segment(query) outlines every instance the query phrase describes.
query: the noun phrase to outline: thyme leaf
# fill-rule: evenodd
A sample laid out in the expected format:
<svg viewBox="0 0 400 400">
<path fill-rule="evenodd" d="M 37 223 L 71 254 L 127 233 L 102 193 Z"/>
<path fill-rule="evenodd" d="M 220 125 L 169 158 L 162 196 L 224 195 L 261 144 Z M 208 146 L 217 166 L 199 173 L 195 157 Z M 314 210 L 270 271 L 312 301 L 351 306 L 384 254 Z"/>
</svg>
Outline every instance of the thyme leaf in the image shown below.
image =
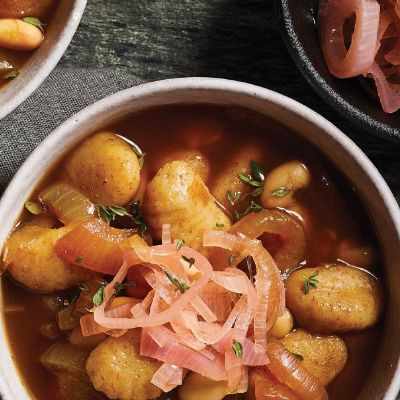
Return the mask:
<svg viewBox="0 0 400 400">
<path fill-rule="evenodd" d="M 144 158 L 146 154 L 146 153 L 143 152 L 138 145 L 134 144 L 131 144 L 131 147 L 134 152 L 138 158 L 140 169 L 142 170 L 144 163 Z"/>
<path fill-rule="evenodd" d="M 287 195 L 291 190 L 292 189 L 290 189 L 281 188 L 276 190 L 271 194 L 274 196 L 279 197 L 283 197 Z"/>
<path fill-rule="evenodd" d="M 137 284 L 133 281 L 127 281 L 123 283 L 117 281 L 114 285 L 113 287 L 114 289 L 114 295 L 117 296 L 120 294 L 121 290 L 122 290 L 127 287 L 137 287 Z"/>
<path fill-rule="evenodd" d="M 195 259 L 191 257 L 192 258 L 185 257 L 187 256 L 182 255 L 182 257 L 185 261 L 189 263 L 189 269 L 193 264 L 194 266 L 195 260 Z"/>
<path fill-rule="evenodd" d="M 95 307 L 97 307 L 101 305 L 103 303 L 105 295 L 105 287 L 103 286 L 101 286 L 98 291 L 97 291 L 93 297 L 93 303 Z"/>
<path fill-rule="evenodd" d="M 41 204 L 34 202 L 25 202 L 25 208 L 32 214 L 37 215 L 43 213 L 43 209 Z"/>
<path fill-rule="evenodd" d="M 232 345 L 232 347 L 237 357 L 242 358 L 243 356 L 243 348 L 241 343 L 236 341 L 237 340 L 233 340 Z"/>
<path fill-rule="evenodd" d="M 246 209 L 244 213 L 242 214 L 236 211 L 235 211 L 234 215 L 237 221 L 238 220 L 242 218 L 252 212 L 256 212 L 255 213 L 259 212 L 263 210 L 263 207 L 259 205 L 252 201 L 250 206 Z"/>
<path fill-rule="evenodd" d="M 227 192 L 227 197 L 229 202 L 233 205 L 240 199 L 241 193 L 242 192 L 236 192 L 234 196 L 232 192 L 230 189 Z"/>
<path fill-rule="evenodd" d="M 177 251 L 179 251 L 184 243 L 185 243 L 185 240 L 184 239 L 180 239 L 179 241 L 178 239 L 177 246 Z"/>
<path fill-rule="evenodd" d="M 190 286 L 189 286 L 184 282 L 179 281 L 178 279 L 173 277 L 172 277 L 166 270 L 165 273 L 169 280 L 175 285 L 176 289 L 175 288 L 176 292 L 178 290 L 185 294 L 186 290 L 190 289 Z"/>
<path fill-rule="evenodd" d="M 311 275 L 312 276 L 307 277 L 303 275 L 303 279 L 305 280 L 304 287 L 305 294 L 308 294 L 310 289 L 310 286 L 314 288 L 315 289 L 317 289 L 317 285 L 319 282 L 315 277 L 319 274 L 319 270 L 316 271 L 316 272 Z"/>
<path fill-rule="evenodd" d="M 24 19 L 22 20 L 37 27 L 41 28 L 46 25 L 42 23 L 38 18 L 34 17 L 26 17 L 21 19 Z"/>
</svg>

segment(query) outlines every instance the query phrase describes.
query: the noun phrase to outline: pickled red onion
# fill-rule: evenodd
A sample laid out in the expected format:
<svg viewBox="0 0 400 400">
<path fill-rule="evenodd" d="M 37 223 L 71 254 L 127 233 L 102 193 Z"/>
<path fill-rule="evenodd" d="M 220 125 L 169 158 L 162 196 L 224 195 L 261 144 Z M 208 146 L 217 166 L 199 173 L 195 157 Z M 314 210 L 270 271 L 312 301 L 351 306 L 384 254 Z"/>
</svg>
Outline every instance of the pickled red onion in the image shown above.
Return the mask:
<svg viewBox="0 0 400 400">
<path fill-rule="evenodd" d="M 177 244 L 167 243 L 156 246 L 148 246 L 138 235 L 129 239 L 132 249 L 124 253 L 123 264 L 113 280 L 105 289 L 104 301 L 93 313 L 82 320 L 87 332 L 105 331 L 111 335 L 119 335 L 127 329 L 138 327 L 142 328 L 140 351 L 142 355 L 154 358 L 164 362 L 153 378 L 153 382 L 166 392 L 182 382 L 183 371 L 188 369 L 215 380 L 227 380 L 229 391 L 242 392 L 247 391 L 248 377 L 248 366 L 268 365 L 269 359 L 265 351 L 267 333 L 284 305 L 283 283 L 278 268 L 259 240 L 253 240 L 242 234 L 237 235 L 220 231 L 205 234 L 204 245 L 225 247 L 237 255 L 236 262 L 248 256 L 252 256 L 257 267 L 256 281 L 254 286 L 245 273 L 231 266 L 222 271 L 213 271 L 210 262 L 199 253 L 185 246 L 177 248 Z M 110 310 L 109 305 L 114 296 L 114 284 L 122 282 L 130 268 L 135 268 L 153 288 L 143 300 L 135 300 L 132 306 Z M 195 259 L 194 264 L 200 273 L 200 277 L 189 279 L 181 262 L 182 256 Z M 186 290 L 179 290 L 172 279 L 183 279 L 188 286 Z M 231 345 L 235 340 L 242 345 L 243 355 L 239 357 Z M 248 337 L 249 326 L 253 323 L 255 341 Z M 215 312 L 219 304 L 227 308 L 224 312 Z M 171 277 L 165 276 L 167 270 Z"/>
<path fill-rule="evenodd" d="M 400 107 L 400 2 L 396 0 L 329 0 L 324 6 L 318 18 L 321 46 L 326 62 L 331 73 L 338 78 L 345 78 L 354 77 L 360 74 L 374 79 L 378 96 L 384 111 L 390 113 L 397 111 Z M 350 48 L 346 48 L 346 39 L 343 26 L 345 21 L 356 13 L 354 29 L 351 39 Z"/>
<path fill-rule="evenodd" d="M 320 32 L 321 46 L 328 66 L 331 73 L 335 76 L 341 78 L 347 78 L 366 73 L 374 60 L 379 22 L 380 7 L 376 0 L 333 0 L 327 2 L 320 16 Z M 349 49 L 346 49 L 343 27 L 345 20 L 352 16 L 355 12 L 356 20 L 350 46 Z"/>
</svg>

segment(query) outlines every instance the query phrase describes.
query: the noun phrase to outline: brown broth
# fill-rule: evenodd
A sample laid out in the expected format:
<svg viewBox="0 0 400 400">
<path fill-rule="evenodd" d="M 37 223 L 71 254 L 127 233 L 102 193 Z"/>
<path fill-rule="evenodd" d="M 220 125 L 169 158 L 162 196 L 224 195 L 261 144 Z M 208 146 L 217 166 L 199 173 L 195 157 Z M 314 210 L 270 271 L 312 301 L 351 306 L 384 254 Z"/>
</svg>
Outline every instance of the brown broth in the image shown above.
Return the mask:
<svg viewBox="0 0 400 400">
<path fill-rule="evenodd" d="M 256 148 L 263 155 L 259 163 L 266 173 L 279 164 L 292 159 L 301 159 L 312 172 L 312 183 L 299 201 L 302 208 L 307 210 L 314 234 L 310 236 L 310 247 L 303 264 L 308 267 L 334 261 L 331 254 L 320 251 L 326 244 L 319 233 L 328 228 L 336 232 L 338 240 L 349 239 L 368 243 L 378 249 L 378 245 L 365 212 L 355 192 L 331 165 L 305 141 L 274 120 L 240 109 L 203 105 L 175 105 L 150 110 L 130 116 L 122 121 L 117 121 L 104 128 L 134 141 L 146 153 L 145 164 L 151 178 L 164 163 L 178 156 L 182 150 L 194 150 L 199 151 L 210 166 L 210 173 L 206 181 L 212 192 L 219 175 L 224 173 L 224 165 L 235 159 L 245 145 Z M 40 325 L 54 316 L 47 311 L 39 294 L 27 292 L 16 285 L 4 275 L 2 281 L 2 293 L 4 308 L 4 322 L 13 356 L 26 386 L 30 388 L 33 398 L 43 400 L 48 398 L 59 399 L 57 392 L 57 380 L 41 366 L 39 360 L 46 348 L 54 342 L 40 335 Z M 354 400 L 368 376 L 378 349 L 381 330 L 379 326 L 366 332 L 348 334 L 343 336 L 350 349 L 347 366 L 328 388 L 331 400 Z M 39 189 L 58 179 L 62 174 L 62 159 L 41 182 Z M 380 279 L 379 260 L 371 270 Z M 20 220 L 25 221 L 31 217 L 24 211 Z"/>
</svg>

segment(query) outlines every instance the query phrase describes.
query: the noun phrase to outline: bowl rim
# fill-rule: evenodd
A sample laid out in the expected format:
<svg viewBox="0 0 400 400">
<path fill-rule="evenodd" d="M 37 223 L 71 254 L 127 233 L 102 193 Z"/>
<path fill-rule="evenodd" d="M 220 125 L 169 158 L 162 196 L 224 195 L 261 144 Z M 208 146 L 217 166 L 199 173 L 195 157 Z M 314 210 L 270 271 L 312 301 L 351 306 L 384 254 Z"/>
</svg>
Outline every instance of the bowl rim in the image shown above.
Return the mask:
<svg viewBox="0 0 400 400">
<path fill-rule="evenodd" d="M 69 12 L 69 16 L 58 38 L 54 38 L 54 42 L 49 50 L 44 50 L 46 57 L 38 63 L 36 63 L 29 68 L 32 58 L 25 67 L 26 71 L 18 77 L 18 81 L 19 90 L 15 91 L 16 80 L 10 83 L 0 91 L 0 121 L 12 112 L 34 92 L 43 82 L 56 66 L 68 47 L 78 27 L 86 6 L 88 0 L 71 0 L 71 8 Z M 40 51 L 40 46 L 37 50 Z M 32 57 L 35 57 L 36 52 Z"/>
<path fill-rule="evenodd" d="M 39 165 L 51 166 L 56 160 L 51 155 L 63 139 L 68 138 L 68 145 L 62 148 L 61 154 L 65 152 L 83 137 L 93 131 L 93 127 L 87 127 L 89 121 L 108 113 L 121 117 L 129 113 L 133 106 L 142 109 L 148 108 L 148 101 L 153 101 L 161 96 L 168 97 L 171 102 L 161 104 L 174 104 L 173 96 L 177 94 L 194 102 L 217 104 L 219 94 L 229 95 L 233 104 L 243 106 L 247 103 L 257 102 L 261 107 L 267 103 L 276 109 L 284 110 L 320 130 L 324 131 L 330 144 L 336 144 L 358 165 L 365 171 L 372 189 L 379 193 L 379 207 L 384 209 L 392 224 L 390 229 L 398 248 L 400 248 L 400 209 L 389 187 L 374 165 L 356 144 L 330 122 L 312 110 L 292 99 L 268 89 L 241 82 L 217 78 L 190 77 L 170 79 L 148 83 L 120 91 L 90 105 L 67 120 L 46 137 L 27 158 L 15 175 L 0 200 L 0 213 L 6 221 L 0 229 L 0 249 L 18 217 L 19 213 L 15 206 L 16 199 L 25 199 L 27 187 L 33 188 L 40 179 L 31 172 Z M 19 398 L 29 399 L 28 391 L 19 379 L 6 379 L 4 374 L 0 373 L 0 397 L 12 399 L 16 389 L 19 391 Z M 400 388 L 400 370 L 399 357 L 397 356 L 397 364 L 392 366 L 390 382 L 385 390 L 384 400 L 395 400 Z M 2 357 L 0 372 L 9 370 L 14 378 L 19 376 L 8 352 L 8 344 L 6 343 L 4 329 L 0 333 L 0 353 Z M 20 182 L 28 182 L 22 189 Z M 204 94 L 208 94 L 207 100 L 202 100 Z M 2 312 L 2 305 L 0 300 L 0 312 Z M 316 143 L 317 151 L 321 150 Z M 175 103 L 182 103 L 181 99 Z M 74 137 L 76 131 L 78 136 Z"/>
</svg>

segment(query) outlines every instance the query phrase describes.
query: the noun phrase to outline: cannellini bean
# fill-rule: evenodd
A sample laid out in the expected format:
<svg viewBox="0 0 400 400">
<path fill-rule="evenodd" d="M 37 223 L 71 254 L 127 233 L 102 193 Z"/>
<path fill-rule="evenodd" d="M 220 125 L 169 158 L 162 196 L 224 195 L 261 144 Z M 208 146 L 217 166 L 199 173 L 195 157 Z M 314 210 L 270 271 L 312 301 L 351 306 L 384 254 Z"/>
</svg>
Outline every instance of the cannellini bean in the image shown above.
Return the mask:
<svg viewBox="0 0 400 400">
<path fill-rule="evenodd" d="M 289 351 L 302 357 L 302 361 L 309 371 L 326 387 L 337 375 L 343 368 L 347 360 L 347 349 L 344 341 L 338 335 L 329 335 L 313 334 L 302 328 L 299 328 L 289 333 L 286 337 L 280 340 Z"/>
<path fill-rule="evenodd" d="M 295 197 L 298 190 L 306 188 L 310 183 L 311 179 L 311 175 L 307 167 L 299 160 L 292 160 L 281 165 L 272 170 L 265 178 L 264 186 L 264 190 L 260 197 L 261 205 L 265 208 L 288 207 L 295 203 Z"/>
<path fill-rule="evenodd" d="M 37 26 L 19 19 L 0 19 L 0 47 L 3 47 L 15 50 L 32 50 L 38 47 L 43 42 L 43 33 Z"/>
<path fill-rule="evenodd" d="M 284 314 L 282 316 L 278 317 L 275 323 L 269 332 L 269 334 L 279 339 L 284 337 L 285 336 L 292 330 L 293 326 L 293 317 L 290 311 L 286 309 Z"/>
<path fill-rule="evenodd" d="M 289 276 L 286 282 L 286 294 L 287 306 L 293 314 L 297 323 L 313 332 L 332 333 L 338 332 L 357 331 L 373 326 L 378 322 L 383 310 L 383 291 L 381 285 L 373 275 L 358 268 L 340 264 L 327 267 L 323 266 L 312 268 L 307 268 L 293 271 Z M 308 294 L 305 285 L 313 274 L 318 283 L 314 281 L 316 288 L 309 284 Z"/>
<path fill-rule="evenodd" d="M 214 400 L 221 400 L 230 393 L 228 389 L 228 381 L 215 381 L 208 378 L 199 374 L 194 372 L 190 372 L 185 378 L 182 385 L 178 389 L 179 400 L 197 400 L 201 399 Z"/>
</svg>

